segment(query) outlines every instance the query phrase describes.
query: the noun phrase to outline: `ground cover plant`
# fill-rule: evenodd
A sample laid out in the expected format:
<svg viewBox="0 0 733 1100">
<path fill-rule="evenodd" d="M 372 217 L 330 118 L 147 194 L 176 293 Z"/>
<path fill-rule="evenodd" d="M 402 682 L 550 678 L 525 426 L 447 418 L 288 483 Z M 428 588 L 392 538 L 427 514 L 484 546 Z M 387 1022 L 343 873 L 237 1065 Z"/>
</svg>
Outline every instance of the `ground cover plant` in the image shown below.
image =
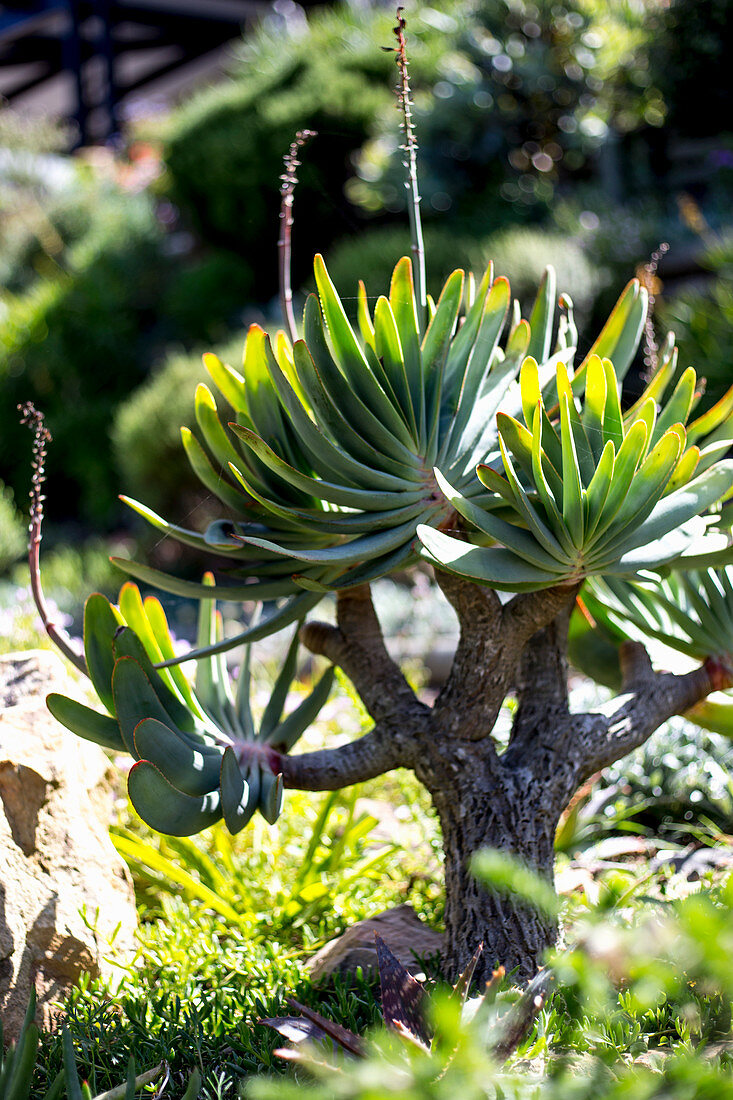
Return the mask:
<svg viewBox="0 0 733 1100">
<path fill-rule="evenodd" d="M 553 956 L 557 988 L 504 1067 L 492 1063 L 487 1047 L 501 1017 L 519 998 L 511 980 L 494 981 L 493 1018 L 469 1022 L 469 1008 L 460 1023 L 454 1006 L 442 1003 L 450 989 L 428 966 L 426 985 L 433 1006 L 425 1018 L 442 1033 L 431 1055 L 381 1028 L 379 980 L 372 976 L 339 979 L 319 988 L 306 978 L 305 953 L 346 920 L 370 911 L 370 895 L 379 905 L 405 899 L 398 869 L 411 859 L 409 845 L 399 848 L 382 873 L 355 894 L 350 876 L 368 833 L 335 865 L 329 885 L 334 904 L 299 923 L 272 894 L 266 901 L 267 921 L 261 917 L 266 878 L 250 860 L 258 851 L 280 869 L 283 882 L 299 873 L 320 808 L 307 795 L 295 792 L 292 807 L 269 836 L 256 837 L 254 828 L 236 843 L 235 867 L 226 874 L 230 890 L 239 890 L 240 927 L 185 891 L 176 899 L 176 880 L 165 870 L 156 909 L 164 919 L 146 919 L 141 928 L 139 955 L 116 991 L 96 982 L 82 983 L 64 1006 L 81 1073 L 96 1092 L 124 1080 L 129 1054 L 145 1070 L 167 1062 L 167 1094 L 181 1096 L 194 1066 L 202 1071 L 204 1097 L 247 1095 L 287 1096 L 296 1089 L 318 1096 L 442 1096 L 461 1087 L 461 1095 L 484 1097 L 498 1086 L 509 1096 L 706 1096 L 729 1089 L 730 983 L 729 979 L 730 887 L 720 878 L 687 885 L 688 896 L 661 870 L 651 880 L 645 863 L 600 873 L 598 901 L 581 892 L 562 901 L 563 917 L 572 948 Z M 282 992 L 365 1038 L 365 1049 L 375 1055 L 365 1063 L 334 1061 L 332 1049 L 313 1045 L 308 1056 L 319 1065 L 296 1069 L 298 1084 L 287 1084 L 288 1064 L 274 1054 L 284 1039 L 257 1021 L 287 1013 Z M 140 855 L 153 863 L 157 850 L 189 875 L 197 865 L 182 843 L 157 837 L 131 822 L 129 826 L 140 839 Z M 42 1035 L 35 1095 L 43 1096 L 62 1063 L 61 1035 Z M 201 865 L 221 859 L 233 843 L 221 824 L 191 841 Z M 342 802 L 321 835 L 319 863 L 338 839 L 348 806 Z M 421 912 L 436 914 L 430 902 Z"/>
<path fill-rule="evenodd" d="M 272 828 L 261 818 L 233 839 L 222 822 L 193 838 L 169 838 L 154 834 L 126 810 L 112 834 L 134 873 L 142 916 L 137 960 L 122 972 L 120 985 L 83 981 L 64 1005 L 80 1072 L 94 1095 L 125 1080 L 130 1053 L 141 1073 L 165 1063 L 152 1087 L 174 1097 L 183 1095 L 193 1068 L 202 1071 L 202 1097 L 225 1097 L 256 1088 L 250 1076 L 274 1075 L 269 1095 L 288 1095 L 288 1064 L 273 1054 L 284 1039 L 257 1022 L 287 1012 L 284 993 L 376 1043 L 378 1060 L 334 1082 L 328 1052 L 313 1051 L 325 1077 L 313 1094 L 357 1096 L 391 1094 L 440 1096 L 448 1086 L 482 1098 L 495 1085 L 530 1096 L 542 1067 L 560 1063 L 549 1095 L 615 1095 L 614 1088 L 638 1088 L 645 1097 L 655 1082 L 662 1095 L 704 1095 L 727 1088 L 725 993 L 716 992 L 722 980 L 716 952 L 705 965 L 706 979 L 687 984 L 689 956 L 712 951 L 713 933 L 707 920 L 691 930 L 690 918 L 710 890 L 723 928 L 729 919 L 726 898 L 709 877 L 686 887 L 704 894 L 691 900 L 685 926 L 676 927 L 681 884 L 662 868 L 650 878 L 647 859 L 597 874 L 598 896 L 590 889 L 563 899 L 562 917 L 569 943 L 580 945 L 570 959 L 559 957 L 562 990 L 541 1014 L 504 1070 L 489 1065 L 484 1030 L 455 1020 L 448 1005 L 442 1040 L 429 1059 L 417 1050 L 408 1055 L 400 1039 L 380 1037 L 379 982 L 367 975 L 316 988 L 307 976 L 306 958 L 320 943 L 376 910 L 407 901 L 434 924 L 442 914 L 439 831 L 425 791 L 405 771 L 338 793 L 289 792 L 287 810 Z M 356 712 L 344 678 L 305 739 L 312 752 L 336 738 L 357 736 L 369 727 L 368 715 Z M 44 1097 L 63 1064 L 62 1035 L 42 1035 L 31 1097 Z M 394 833 L 388 844 L 374 836 L 376 805 L 402 807 L 409 831 Z M 666 809 L 669 778 L 657 775 L 640 755 L 629 774 L 638 777 L 648 804 L 651 783 L 664 783 L 664 796 L 655 800 Z M 254 705 L 265 702 L 277 668 L 256 658 L 253 668 Z M 659 981 L 659 943 L 672 943 L 664 990 L 653 996 L 647 981 L 651 971 Z M 660 730 L 652 753 L 665 758 L 675 750 L 684 766 L 684 754 Z M 376 586 L 376 605 L 389 609 L 396 603 L 392 582 Z M 654 916 L 673 924 L 666 937 L 654 923 L 640 940 L 638 926 Z M 496 1009 L 505 1011 L 517 997 L 506 979 Z M 607 817 L 592 835 L 603 836 L 619 825 L 622 809 L 614 820 Z M 700 1091 L 670 1092 L 685 1072 Z M 587 834 L 567 849 L 592 855 Z M 311 1071 L 298 1070 L 298 1088 L 307 1095 Z M 696 761 L 705 747 L 687 733 Z M 576 1058 L 587 1076 L 574 1085 Z M 700 762 L 699 789 L 710 785 Z M 638 1003 L 629 992 L 629 982 L 644 995 Z M 429 990 L 434 988 L 436 971 L 427 966 Z M 679 818 L 675 836 L 692 828 Z M 609 985 L 609 955 L 618 967 Z M 589 689 L 577 684 L 578 706 Z M 449 1070 L 446 1085 L 438 1083 L 443 1069 Z M 607 779 L 623 782 L 623 770 Z M 563 855 L 559 870 L 572 868 Z M 658 843 L 670 848 L 666 832 Z"/>
<path fill-rule="evenodd" d="M 294 321 L 288 280 L 294 174 L 303 138 L 292 146 L 282 187 L 281 294 L 288 330 L 272 338 L 255 324 L 248 331 L 242 373 L 207 355 L 205 367 L 230 411 L 223 416 L 209 387 L 198 386 L 195 411 L 198 433 L 183 429 L 184 444 L 193 469 L 226 510 L 201 533 L 170 523 L 140 503 L 129 502 L 157 530 L 228 564 L 199 585 L 127 560 L 118 563 L 133 579 L 200 600 L 199 634 L 193 653 L 176 654 L 160 604 L 127 583 L 116 606 L 97 594 L 86 603 L 84 657 L 66 651 L 89 675 L 106 714 L 53 695 L 50 709 L 71 730 L 136 758 L 127 782 L 131 801 L 144 820 L 163 833 L 189 836 L 222 819 L 234 835 L 258 815 L 272 823 L 280 814 L 284 789 L 336 790 L 406 766 L 428 790 L 441 824 L 445 869 L 446 972 L 456 974 L 484 941 L 478 977 L 489 976 L 497 962 L 529 978 L 557 935 L 557 916 L 475 883 L 472 859 L 488 843 L 521 859 L 551 884 L 555 828 L 569 800 L 588 777 L 645 741 L 660 724 L 731 684 L 730 546 L 719 506 L 733 488 L 733 464 L 724 458 L 733 437 L 733 391 L 695 420 L 696 375 L 689 367 L 677 381 L 673 338 L 657 350 L 647 329 L 656 368 L 639 399 L 625 409 L 620 388 L 647 322 L 647 292 L 637 279 L 628 284 L 606 324 L 581 360 L 571 300 L 557 291 L 553 269 L 547 269 L 527 320 L 511 302 L 510 284 L 489 265 L 479 283 L 451 273 L 436 304 L 428 296 L 403 23 L 396 29 L 413 257 L 398 262 L 387 295 L 372 304 L 362 291 L 354 330 L 320 256 L 314 261 L 317 292 L 306 301 L 301 336 Z M 371 581 L 415 566 L 427 560 L 459 621 L 460 637 L 450 677 L 432 707 L 419 698 L 387 651 L 371 596 Z M 601 635 L 582 597 L 601 579 L 637 599 L 646 577 L 671 574 L 664 606 L 688 622 L 694 668 L 679 674 L 655 672 L 642 644 L 626 635 Z M 294 711 L 285 706 L 297 665 L 297 640 L 347 674 L 374 724 L 367 734 L 344 744 L 298 755 L 290 752 L 327 697 L 332 674 L 327 668 Z M 261 713 L 252 708 L 248 656 L 233 679 L 222 655 L 297 623 L 335 592 L 336 621 L 301 624 Z M 622 691 L 605 707 L 572 713 L 567 692 L 566 636 L 574 614 L 573 636 L 592 638 L 606 666 L 615 662 Z M 226 637 L 215 602 L 266 603 L 266 612 Z M 517 694 L 509 744 L 501 752 L 493 730 L 507 695 Z M 702 570 L 707 598 L 678 605 L 690 570 Z M 182 660 L 197 660 L 194 680 L 181 671 Z"/>
</svg>

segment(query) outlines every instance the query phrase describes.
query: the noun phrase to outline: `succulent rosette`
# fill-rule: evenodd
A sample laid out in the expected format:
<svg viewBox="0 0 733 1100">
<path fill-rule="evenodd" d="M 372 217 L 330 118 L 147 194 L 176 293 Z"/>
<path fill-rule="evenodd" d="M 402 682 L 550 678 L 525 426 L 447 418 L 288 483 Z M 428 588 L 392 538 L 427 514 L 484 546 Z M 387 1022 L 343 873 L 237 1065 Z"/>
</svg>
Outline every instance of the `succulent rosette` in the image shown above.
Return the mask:
<svg viewBox="0 0 733 1100">
<path fill-rule="evenodd" d="M 557 318 L 555 274 L 548 268 L 527 321 L 511 303 L 509 283 L 488 267 L 478 286 L 458 270 L 447 279 L 437 303 L 429 302 L 427 330 L 421 334 L 410 259 L 404 257 L 395 268 L 388 296 L 379 297 L 371 312 L 363 285 L 359 287 L 357 329 L 352 326 L 320 256 L 314 268 L 319 295 L 307 298 L 301 339 L 292 344 L 281 331 L 274 340 L 257 325 L 248 330 L 241 373 L 208 354 L 204 361 L 220 397 L 202 383 L 196 394 L 197 433 L 183 429 L 183 442 L 194 471 L 229 512 L 200 533 L 172 525 L 138 502 L 127 502 L 159 530 L 190 545 L 230 560 L 226 577 L 216 586 L 220 599 L 280 601 L 270 620 L 272 631 L 308 612 L 326 590 L 344 590 L 413 564 L 422 552 L 416 532 L 436 530 L 450 521 L 456 504 L 443 493 L 448 484 L 479 509 L 496 506 L 496 486 L 476 478 L 476 466 L 500 460 L 502 419 L 496 413 L 521 414 L 522 398 L 515 377 L 528 356 L 542 378 L 572 373 L 577 339 L 570 300 L 565 295 Z M 615 356 L 617 376 L 622 378 L 638 343 L 646 311 L 647 294 L 635 279 L 626 288 L 589 356 Z M 117 563 L 139 580 L 178 594 L 207 598 L 204 589 L 133 561 Z"/>
<path fill-rule="evenodd" d="M 278 764 L 317 715 L 330 693 L 334 672 L 330 667 L 295 708 L 285 715 L 285 705 L 297 674 L 298 637 L 293 638 L 258 723 L 251 704 L 250 645 L 246 646 L 236 683 L 232 684 L 224 657 L 217 652 L 197 661 L 194 681 L 190 683 L 179 662 L 165 667 L 165 661 L 178 661 L 164 609 L 154 596 L 142 600 L 137 586 L 128 582 L 121 590 L 117 607 L 100 594 L 90 595 L 85 606 L 84 629 L 85 658 L 91 682 L 107 713 L 102 713 L 64 695 L 50 694 L 47 701 L 51 713 L 70 730 L 115 752 L 130 754 L 135 760 L 128 777 L 129 798 L 145 823 L 168 835 L 191 835 L 222 818 L 233 835 L 241 830 L 257 811 L 272 825 L 281 813 L 284 786 Z M 222 641 L 222 619 L 213 599 L 201 601 L 197 643 L 201 647 Z M 214 579 L 207 575 L 203 583 L 211 589 Z"/>
<path fill-rule="evenodd" d="M 467 527 L 468 539 L 475 528 L 491 545 L 477 546 L 440 531 L 419 527 L 418 534 L 434 564 L 499 590 L 534 590 L 559 584 L 576 585 L 589 576 L 630 576 L 677 561 L 726 561 L 732 556 L 728 537 L 705 512 L 725 497 L 733 483 L 733 462 L 722 458 L 733 442 L 733 390 L 713 409 L 687 424 L 697 396 L 695 370 L 687 369 L 667 397 L 676 366 L 676 354 L 670 344 L 659 370 L 631 408 L 622 411 L 620 379 L 610 359 L 592 353 L 575 376 L 559 361 L 549 384 L 534 358 L 525 359 L 520 372 L 521 413 L 519 419 L 500 410 L 496 416 L 501 462 L 478 464 L 477 474 L 490 496 L 472 500 L 435 471 L 439 485 Z"/>
</svg>

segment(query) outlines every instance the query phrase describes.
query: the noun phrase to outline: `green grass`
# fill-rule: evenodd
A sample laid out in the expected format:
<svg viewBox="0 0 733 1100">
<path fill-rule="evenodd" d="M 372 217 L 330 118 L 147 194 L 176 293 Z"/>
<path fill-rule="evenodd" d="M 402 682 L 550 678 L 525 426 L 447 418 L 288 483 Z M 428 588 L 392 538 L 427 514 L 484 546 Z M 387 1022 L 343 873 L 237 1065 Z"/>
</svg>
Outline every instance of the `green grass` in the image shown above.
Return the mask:
<svg viewBox="0 0 733 1100">
<path fill-rule="evenodd" d="M 140 911 L 137 955 L 109 982 L 81 980 L 64 1005 L 81 1072 L 94 1094 L 123 1082 L 131 1052 L 139 1072 L 165 1061 L 168 1075 L 162 1096 L 181 1097 L 192 1069 L 201 1070 L 205 1100 L 241 1095 L 256 1100 L 293 1096 L 374 1100 L 391 1095 L 439 1100 L 483 1100 L 498 1083 L 505 1096 L 525 1100 L 692 1100 L 725 1097 L 733 1087 L 727 1065 L 733 991 L 733 887 L 710 875 L 698 884 L 683 884 L 666 869 L 652 875 L 644 862 L 602 875 L 594 904 L 583 894 L 562 902 L 569 950 L 559 954 L 560 990 L 542 1012 L 500 1082 L 487 1061 L 484 1036 L 445 1015 L 443 1047 L 431 1060 L 381 1035 L 378 981 L 361 975 L 316 986 L 308 978 L 307 959 L 319 947 L 358 920 L 407 901 L 430 924 L 439 929 L 442 915 L 440 835 L 427 795 L 410 773 L 401 772 L 337 794 L 287 793 L 285 811 L 273 828 L 258 819 L 235 839 L 220 824 L 193 839 L 166 838 L 150 833 L 124 801 L 112 836 L 132 869 Z M 289 994 L 354 1031 L 375 1034 L 376 1056 L 345 1074 L 315 1082 L 273 1055 L 283 1040 L 257 1020 L 289 1012 L 283 999 Z M 358 736 L 369 723 L 342 679 L 314 729 L 304 736 L 305 751 Z M 602 821 L 578 819 L 566 837 L 568 853 L 628 825 L 619 795 Z M 61 1034 L 43 1035 L 33 1096 L 40 1098 L 62 1065 Z M 697 759 L 702 749 L 688 731 L 658 734 L 646 753 L 654 760 L 664 752 Z M 636 789 L 648 767 L 643 752 L 627 762 L 627 780 Z M 39 641 L 31 621 L 24 636 L 6 639 L 31 646 Z M 269 662 L 254 665 L 265 699 Z M 624 780 L 619 768 L 611 776 L 614 787 Z M 680 900 L 680 887 L 697 892 Z"/>
<path fill-rule="evenodd" d="M 336 979 L 320 990 L 308 980 L 307 959 L 316 949 L 358 920 L 408 901 L 424 919 L 439 927 L 442 904 L 438 830 L 425 793 L 409 773 L 398 772 L 386 779 L 332 794 L 286 793 L 286 810 L 274 827 L 257 820 L 235 839 L 220 824 L 193 838 L 169 838 L 151 833 L 127 805 L 112 837 L 132 869 L 141 916 L 136 959 L 120 973 L 119 983 L 81 982 L 65 1005 L 82 1075 L 88 1076 L 93 1094 L 123 1081 L 130 1052 L 141 1070 L 165 1060 L 170 1066 L 174 1096 L 181 1092 L 192 1068 L 198 1065 L 204 1076 L 204 1097 L 231 1096 L 244 1076 L 265 1072 L 288 1073 L 288 1067 L 271 1053 L 282 1041 L 256 1020 L 287 1012 L 283 999 L 288 993 L 360 1033 L 379 1021 L 378 983 L 372 978 Z M 354 711 L 347 689 L 342 685 L 327 705 L 317 728 L 304 737 L 306 750 L 361 732 L 365 715 Z M 62 1053 L 58 1035 L 43 1040 L 38 1096 L 59 1070 Z M 372 809 L 402 807 L 397 819 L 407 841 L 384 839 Z M 259 665 L 259 677 L 267 676 L 267 667 Z"/>
<path fill-rule="evenodd" d="M 397 776 L 388 792 L 358 788 L 337 796 L 288 794 L 288 809 L 274 828 L 256 824 L 234 840 L 218 825 L 194 840 L 157 837 L 128 816 L 113 834 L 130 862 L 140 902 L 141 922 L 136 960 L 121 973 L 118 987 L 90 981 L 80 984 L 66 1004 L 81 1071 L 89 1076 L 92 1092 L 108 1088 L 122 1080 L 130 1051 L 142 1069 L 167 1060 L 177 1088 L 197 1064 L 205 1076 L 205 1096 L 227 1096 L 244 1075 L 269 1070 L 284 1074 L 288 1068 L 271 1053 L 281 1042 L 273 1032 L 256 1024 L 260 1017 L 282 1014 L 287 993 L 359 1032 L 373 1026 L 379 1018 L 377 984 L 371 979 L 336 980 L 327 989 L 316 989 L 307 978 L 307 955 L 357 920 L 406 901 L 434 923 L 440 915 L 439 865 L 432 856 L 433 877 L 425 872 L 433 847 L 413 852 L 371 838 L 375 818 L 358 810 L 361 796 L 387 793 L 408 800 L 418 795 L 414 785 Z M 43 1079 L 51 1081 L 61 1064 L 60 1040 L 48 1036 L 44 1043 Z"/>
</svg>

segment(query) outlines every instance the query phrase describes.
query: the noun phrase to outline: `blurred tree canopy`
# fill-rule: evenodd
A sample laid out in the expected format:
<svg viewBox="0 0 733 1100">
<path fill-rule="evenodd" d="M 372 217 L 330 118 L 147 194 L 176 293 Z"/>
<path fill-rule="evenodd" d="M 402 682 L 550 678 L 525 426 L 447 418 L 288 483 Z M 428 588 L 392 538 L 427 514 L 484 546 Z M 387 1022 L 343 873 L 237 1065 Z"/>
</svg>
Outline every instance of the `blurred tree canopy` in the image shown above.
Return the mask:
<svg viewBox="0 0 733 1100">
<path fill-rule="evenodd" d="M 650 73 L 649 49 L 662 5 L 661 0 L 628 0 L 612 5 L 596 0 L 536 0 L 449 0 L 438 9 L 422 6 L 408 16 L 410 63 L 419 138 L 424 213 L 462 219 L 486 228 L 546 213 L 560 184 L 605 172 L 598 153 L 618 136 L 664 123 L 666 105 Z M 274 291 L 278 198 L 274 183 L 280 175 L 282 154 L 297 129 L 307 126 L 320 132 L 300 172 L 299 205 L 309 216 L 298 220 L 298 253 L 304 265 L 313 253 L 367 221 L 392 217 L 402 208 L 399 122 L 392 93 L 394 62 L 391 52 L 393 15 L 380 8 L 367 11 L 341 8 L 314 14 L 307 25 L 290 34 L 266 24 L 242 47 L 229 81 L 204 92 L 171 116 L 162 131 L 170 194 L 200 233 L 217 243 L 258 257 L 262 298 Z M 295 276 L 305 277 L 306 265 Z"/>
</svg>

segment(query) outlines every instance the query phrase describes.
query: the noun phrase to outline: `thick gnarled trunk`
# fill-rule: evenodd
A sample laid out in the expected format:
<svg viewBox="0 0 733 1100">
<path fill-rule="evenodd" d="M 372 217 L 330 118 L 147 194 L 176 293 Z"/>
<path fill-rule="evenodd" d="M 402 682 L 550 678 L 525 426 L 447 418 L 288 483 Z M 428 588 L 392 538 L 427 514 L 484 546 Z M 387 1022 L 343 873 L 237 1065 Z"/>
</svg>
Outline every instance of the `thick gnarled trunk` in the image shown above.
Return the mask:
<svg viewBox="0 0 733 1100">
<path fill-rule="evenodd" d="M 556 827 L 574 781 L 566 769 L 556 769 L 543 780 L 510 750 L 500 755 L 487 751 L 486 739 L 436 743 L 417 764 L 414 771 L 429 790 L 441 824 L 444 854 L 446 943 L 443 961 L 445 977 L 452 980 L 463 970 L 479 945 L 484 945 L 476 979 L 487 980 L 498 965 L 522 979 L 530 979 L 557 938 L 558 924 L 550 915 L 526 903 L 510 891 L 482 887 L 472 872 L 471 864 L 476 852 L 488 848 L 498 850 L 538 874 L 553 888 L 554 838 Z"/>
<path fill-rule="evenodd" d="M 455 805 L 440 797 L 436 799 L 442 828 L 444 857 L 446 942 L 443 963 L 445 975 L 451 979 L 463 970 L 479 945 L 483 945 L 479 977 L 488 979 L 494 967 L 501 966 L 521 979 L 530 979 L 536 972 L 546 951 L 556 943 L 558 932 L 557 920 L 536 908 L 525 904 L 510 891 L 485 889 L 471 872 L 471 862 L 476 852 L 486 848 L 497 849 L 525 865 L 553 885 L 553 839 L 558 816 L 554 811 L 539 813 L 524 800 L 525 814 L 509 802 L 503 792 L 495 791 L 488 799 L 478 790 L 472 790 L 472 778 L 466 775 L 460 804 Z"/>
<path fill-rule="evenodd" d="M 473 853 L 486 846 L 506 852 L 552 883 L 554 834 L 561 812 L 577 789 L 590 775 L 642 744 L 671 715 L 684 712 L 716 688 L 708 664 L 682 676 L 654 672 L 644 648 L 628 642 L 619 650 L 623 693 L 607 706 L 585 713 L 571 713 L 567 693 L 566 634 L 576 589 L 566 586 L 514 596 L 503 604 L 496 593 L 443 573 L 438 582 L 458 616 L 461 633 L 450 676 L 432 708 L 418 699 L 387 652 L 367 585 L 338 594 L 337 626 L 309 622 L 300 634 L 307 647 L 339 665 L 353 682 L 373 720 L 374 729 L 358 740 L 337 748 L 278 759 L 286 786 L 306 790 L 335 790 L 400 767 L 411 768 L 430 793 L 442 824 L 445 857 L 446 927 L 445 976 L 451 979 L 465 966 L 480 942 L 484 947 L 477 980 L 487 979 L 498 963 L 524 980 L 532 976 L 558 934 L 554 920 L 511 896 L 482 888 L 469 871 Z M 501 752 L 492 732 L 503 702 L 509 692 L 516 692 L 517 701 L 508 748 Z"/>
</svg>

